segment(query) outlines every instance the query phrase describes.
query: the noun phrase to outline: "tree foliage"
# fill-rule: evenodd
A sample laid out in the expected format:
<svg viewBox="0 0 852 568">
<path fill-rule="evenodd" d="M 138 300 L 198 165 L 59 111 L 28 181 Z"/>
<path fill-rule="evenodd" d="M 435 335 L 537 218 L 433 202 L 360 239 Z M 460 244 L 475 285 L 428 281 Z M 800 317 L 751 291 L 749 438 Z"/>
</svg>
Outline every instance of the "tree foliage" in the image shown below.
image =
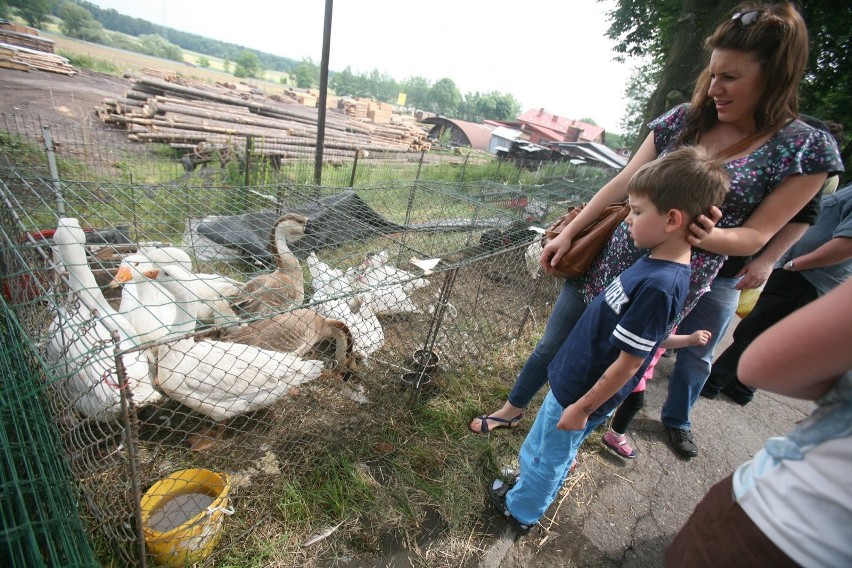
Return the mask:
<svg viewBox="0 0 852 568">
<path fill-rule="evenodd" d="M 619 0 L 616 8 L 609 13 L 610 23 L 608 37 L 617 41 L 616 50 L 623 57 L 645 57 L 642 74 L 633 77 L 625 94 L 630 101 L 622 124 L 632 127 L 658 115 L 674 104 L 689 98 L 699 71 L 706 65 L 707 55 L 703 48 L 703 40 L 740 3 L 734 0 Z M 800 4 L 803 16 L 808 26 L 811 43 L 810 63 L 801 86 L 801 111 L 823 119 L 839 122 L 852 130 L 852 44 L 849 31 L 852 27 L 852 4 L 830 0 L 802 0 Z M 843 156 L 848 160 L 851 149 L 848 144 Z M 649 91 L 647 80 L 650 76 L 655 87 Z"/>
<path fill-rule="evenodd" d="M 235 77 L 242 78 L 255 78 L 260 76 L 262 71 L 259 59 L 255 53 L 251 51 L 245 50 L 239 54 L 234 63 L 234 69 L 233 73 Z"/>
<path fill-rule="evenodd" d="M 69 1 L 65 1 L 57 8 L 57 15 L 62 21 L 60 28 L 63 33 L 68 36 L 88 41 L 99 42 L 104 40 L 104 33 L 102 25 L 94 20 L 90 12 L 85 8 L 79 5 Z"/>
<path fill-rule="evenodd" d="M 157 34 L 145 34 L 138 37 L 139 47 L 138 51 L 145 54 L 180 62 L 183 61 L 183 53 L 181 48 L 171 43 L 161 36 Z"/>
<path fill-rule="evenodd" d="M 4 2 L 0 1 L 0 6 L 6 4 L 11 7 L 15 8 L 28 24 L 36 28 L 40 28 L 44 25 L 46 18 L 52 11 L 54 2 L 53 0 L 8 0 Z M 0 7 L 0 15 L 7 14 L 4 9 Z"/>
<path fill-rule="evenodd" d="M 318 86 L 320 78 L 320 70 L 317 64 L 310 58 L 304 58 L 295 69 L 291 72 L 295 85 L 300 88 L 312 88 Z"/>
</svg>

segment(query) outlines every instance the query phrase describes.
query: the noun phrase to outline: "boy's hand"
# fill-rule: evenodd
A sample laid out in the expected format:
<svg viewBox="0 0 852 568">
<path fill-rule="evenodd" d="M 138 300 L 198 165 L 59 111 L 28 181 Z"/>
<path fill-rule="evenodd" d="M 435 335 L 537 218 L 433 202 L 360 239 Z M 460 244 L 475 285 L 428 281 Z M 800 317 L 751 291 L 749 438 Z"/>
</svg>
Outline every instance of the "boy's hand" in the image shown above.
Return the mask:
<svg viewBox="0 0 852 568">
<path fill-rule="evenodd" d="M 689 335 L 689 345 L 692 346 L 706 345 L 712 337 L 712 333 L 706 330 L 698 330 Z"/>
<path fill-rule="evenodd" d="M 544 271 L 549 274 L 553 273 L 554 268 L 565 254 L 570 250 L 572 244 L 572 240 L 564 231 L 548 242 L 543 248 L 541 256 L 540 263 Z"/>
<path fill-rule="evenodd" d="M 577 403 L 574 403 L 565 408 L 557 425 L 557 429 L 568 431 L 575 431 L 584 430 L 586 427 L 588 416 L 582 411 Z"/>
</svg>

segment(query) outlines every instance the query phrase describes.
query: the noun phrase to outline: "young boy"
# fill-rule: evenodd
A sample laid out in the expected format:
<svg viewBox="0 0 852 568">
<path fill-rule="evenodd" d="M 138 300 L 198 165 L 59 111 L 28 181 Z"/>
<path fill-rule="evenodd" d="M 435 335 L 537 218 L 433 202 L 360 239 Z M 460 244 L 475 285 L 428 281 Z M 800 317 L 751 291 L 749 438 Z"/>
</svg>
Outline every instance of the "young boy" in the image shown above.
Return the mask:
<svg viewBox="0 0 852 568">
<path fill-rule="evenodd" d="M 682 309 L 689 286 L 691 247 L 686 239 L 690 222 L 697 216 L 722 203 L 729 186 L 728 175 L 721 165 L 700 149 L 687 147 L 665 155 L 639 169 L 628 184 L 630 213 L 626 220 L 636 247 L 651 251 L 612 281 L 587 308 L 548 368 L 550 390 L 520 451 L 520 476 L 513 488 L 497 478 L 490 489 L 492 503 L 515 524 L 520 536 L 537 523 L 555 498 L 582 442 L 637 385 L 654 350 L 667 336 L 674 319 Z"/>
</svg>

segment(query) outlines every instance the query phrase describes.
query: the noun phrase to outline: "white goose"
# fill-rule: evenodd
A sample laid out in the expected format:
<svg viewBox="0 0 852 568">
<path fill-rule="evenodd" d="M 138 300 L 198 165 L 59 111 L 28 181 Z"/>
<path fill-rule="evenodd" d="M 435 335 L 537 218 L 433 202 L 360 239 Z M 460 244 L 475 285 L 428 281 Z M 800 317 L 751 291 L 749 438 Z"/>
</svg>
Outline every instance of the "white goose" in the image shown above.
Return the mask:
<svg viewBox="0 0 852 568">
<path fill-rule="evenodd" d="M 354 292 L 348 275 L 342 271 L 331 267 L 322 261 L 313 252 L 306 258 L 314 289 L 311 308 L 325 317 L 342 321 L 348 326 L 353 339 L 353 352 L 361 357 L 362 363 L 367 364 L 370 355 L 382 347 L 385 337 L 382 326 L 371 306 L 360 297 L 338 297 Z"/>
<path fill-rule="evenodd" d="M 388 256 L 387 250 L 381 252 L 368 254 L 358 268 L 348 274 L 352 287 L 357 290 L 365 290 L 358 295 L 369 308 L 377 315 L 388 315 L 423 312 L 412 300 L 406 292 L 429 285 L 428 280 L 387 264 Z"/>
<path fill-rule="evenodd" d="M 145 277 L 144 273 L 158 268 L 145 254 L 132 254 L 123 259 L 114 278 L 110 284 L 111 288 L 123 285 L 118 311 L 126 317 L 137 333 L 136 340 L 140 343 L 158 341 L 166 336 L 176 316 L 175 298 L 158 283 Z"/>
<path fill-rule="evenodd" d="M 48 360 L 63 370 L 70 378 L 65 384 L 66 394 L 73 398 L 74 406 L 82 415 L 104 421 L 115 419 L 121 411 L 119 384 L 110 329 L 118 330 L 121 350 L 136 347 L 135 339 L 136 331 L 126 319 L 111 308 L 103 295 L 87 262 L 84 245 L 86 236 L 76 218 L 61 218 L 53 238 L 55 258 L 66 271 L 72 295 L 71 299 L 73 307 L 58 306 L 49 330 L 49 339 L 46 347 Z M 163 397 L 153 386 L 149 362 L 144 352 L 131 352 L 121 356 L 130 392 L 136 405 L 154 404 Z"/>
<path fill-rule="evenodd" d="M 188 253 L 179 247 L 167 246 L 165 247 L 142 247 L 139 252 L 144 255 L 159 268 L 169 264 L 176 264 L 180 266 L 189 274 L 186 281 L 193 280 L 192 289 L 201 302 L 197 316 L 199 321 L 206 324 L 217 325 L 236 322 L 238 318 L 231 307 L 229 299 L 240 294 L 242 285 L 239 281 L 219 274 L 209 273 L 197 273 L 193 272 L 192 260 Z"/>
<path fill-rule="evenodd" d="M 171 265 L 146 273 L 146 277 L 153 278 L 174 296 L 179 306 L 176 319 L 169 332 L 176 340 L 159 346 L 156 383 L 167 395 L 217 422 L 213 430 L 193 437 L 191 449 L 198 451 L 208 448 L 216 438 L 221 437 L 227 420 L 235 416 L 272 405 L 287 394 L 289 389 L 316 379 L 325 365 L 320 361 L 303 359 L 293 354 L 262 349 L 252 346 L 219 341 L 197 341 L 192 337 L 177 339 L 195 329 L 198 299 L 179 278 L 186 272 Z"/>
</svg>

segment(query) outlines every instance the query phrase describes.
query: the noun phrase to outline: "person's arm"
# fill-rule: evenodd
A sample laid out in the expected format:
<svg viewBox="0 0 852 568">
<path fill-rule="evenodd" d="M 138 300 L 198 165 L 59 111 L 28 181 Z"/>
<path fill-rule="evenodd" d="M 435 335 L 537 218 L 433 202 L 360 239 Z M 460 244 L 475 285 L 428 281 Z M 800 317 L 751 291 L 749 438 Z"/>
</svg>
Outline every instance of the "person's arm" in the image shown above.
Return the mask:
<svg viewBox="0 0 852 568">
<path fill-rule="evenodd" d="M 660 348 L 669 349 L 676 349 L 691 346 L 706 345 L 712 336 L 712 332 L 705 330 L 699 330 L 688 335 L 671 335 L 660 343 Z"/>
<path fill-rule="evenodd" d="M 852 334 L 852 280 L 848 280 L 832 291 L 791 314 L 758 336 L 745 351 L 740 360 L 737 375 L 744 384 L 783 395 L 816 401 L 833 386 L 839 376 L 852 369 L 852 350 L 849 345 Z"/>
<path fill-rule="evenodd" d="M 776 262 L 799 240 L 809 227 L 807 223 L 790 222 L 783 226 L 770 240 L 760 254 L 747 263 L 737 275 L 742 277 L 735 288 L 741 290 L 758 288 L 764 284 L 770 275 Z"/>
<path fill-rule="evenodd" d="M 594 385 L 581 397 L 574 403 L 566 407 L 557 425 L 558 430 L 581 430 L 585 428 L 588 418 L 594 411 L 618 392 L 638 371 L 646 357 L 633 355 L 622 351 L 617 358 L 607 369 Z"/>
<path fill-rule="evenodd" d="M 711 231 L 707 231 L 708 219 L 702 214 L 690 225 L 691 235 L 686 238 L 692 245 L 713 253 L 734 256 L 749 256 L 755 254 L 799 211 L 817 194 L 827 176 L 826 172 L 808 175 L 793 175 L 784 180 L 773 192 L 767 195 L 741 226 L 732 228 L 715 228 Z"/>
<path fill-rule="evenodd" d="M 657 153 L 654 143 L 654 133 L 651 132 L 628 164 L 611 180 L 596 193 L 572 222 L 556 237 L 544 246 L 541 257 L 541 265 L 545 272 L 552 273 L 553 269 L 570 248 L 573 239 L 578 232 L 593 222 L 600 214 L 607 205 L 625 200 L 627 196 L 627 189 L 629 180 L 637 170 L 645 164 L 656 159 Z"/>
<path fill-rule="evenodd" d="M 794 271 L 826 267 L 846 261 L 852 258 L 852 238 L 848 237 L 835 237 L 809 253 L 788 260 L 784 267 L 785 270 Z"/>
</svg>

